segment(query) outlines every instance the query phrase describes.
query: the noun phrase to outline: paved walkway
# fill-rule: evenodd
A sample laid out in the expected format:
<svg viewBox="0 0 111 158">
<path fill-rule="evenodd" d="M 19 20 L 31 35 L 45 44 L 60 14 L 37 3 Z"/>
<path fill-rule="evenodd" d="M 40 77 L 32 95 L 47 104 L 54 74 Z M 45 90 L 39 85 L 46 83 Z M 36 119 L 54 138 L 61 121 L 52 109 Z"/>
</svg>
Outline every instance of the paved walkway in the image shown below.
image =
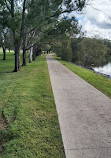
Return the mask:
<svg viewBox="0 0 111 158">
<path fill-rule="evenodd" d="M 59 119 L 63 142 L 65 150 L 66 158 L 111 158 L 111 100 L 99 91 L 80 78 L 57 61 L 50 55 L 48 55 L 47 60 L 50 76 L 53 91 Z"/>
</svg>

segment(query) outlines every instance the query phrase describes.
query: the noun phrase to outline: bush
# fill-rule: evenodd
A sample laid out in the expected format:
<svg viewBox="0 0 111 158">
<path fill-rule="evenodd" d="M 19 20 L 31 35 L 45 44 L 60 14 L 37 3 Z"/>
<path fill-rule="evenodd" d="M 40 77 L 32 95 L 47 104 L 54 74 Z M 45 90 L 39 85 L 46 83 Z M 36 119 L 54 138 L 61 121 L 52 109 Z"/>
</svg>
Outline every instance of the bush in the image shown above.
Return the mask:
<svg viewBox="0 0 111 158">
<path fill-rule="evenodd" d="M 100 65 L 106 61 L 106 56 L 108 51 L 108 47 L 104 44 L 104 41 L 99 39 L 85 38 L 75 38 L 71 39 L 64 39 L 62 42 L 58 42 L 54 48 L 55 53 L 56 51 L 57 56 L 61 57 L 62 60 L 67 61 L 71 61 L 78 64 L 85 66 L 91 66 L 93 63 L 96 66 Z"/>
<path fill-rule="evenodd" d="M 70 40 L 65 40 L 67 41 L 59 43 L 53 47 L 53 49 L 56 53 L 59 58 L 60 56 L 62 60 L 67 61 L 71 61 L 72 59 L 72 52 Z"/>
<path fill-rule="evenodd" d="M 72 62 L 76 62 L 77 63 L 85 66 L 89 66 L 93 64 L 96 66 L 100 65 L 100 64 L 105 62 L 106 60 L 106 55 L 108 50 L 107 46 L 105 46 L 103 41 L 99 39 L 83 38 L 79 39 L 73 39 L 71 43 L 72 51 Z"/>
<path fill-rule="evenodd" d="M 64 45 L 62 48 L 61 55 L 62 60 L 67 61 L 71 61 L 72 59 L 72 50 L 70 46 L 67 46 L 65 49 Z"/>
</svg>

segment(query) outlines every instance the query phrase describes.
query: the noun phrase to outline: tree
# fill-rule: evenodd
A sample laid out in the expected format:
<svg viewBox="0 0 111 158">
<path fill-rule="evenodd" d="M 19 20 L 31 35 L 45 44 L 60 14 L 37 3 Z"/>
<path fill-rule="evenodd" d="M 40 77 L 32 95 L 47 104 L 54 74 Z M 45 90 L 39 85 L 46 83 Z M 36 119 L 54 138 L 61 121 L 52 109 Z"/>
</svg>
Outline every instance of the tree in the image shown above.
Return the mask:
<svg viewBox="0 0 111 158">
<path fill-rule="evenodd" d="M 1 0 L 0 3 L 0 17 L 3 21 L 3 25 L 4 25 L 12 30 L 13 34 L 14 43 L 15 57 L 15 70 L 13 71 L 18 72 L 20 69 L 20 48 L 23 43 L 23 65 L 26 65 L 26 50 L 30 49 L 32 47 L 36 44 L 42 39 L 40 38 L 44 38 L 44 34 L 50 29 L 51 29 L 56 21 L 58 21 L 60 15 L 64 13 L 69 13 L 72 11 L 81 11 L 85 5 L 86 4 L 86 0 L 78 0 L 74 1 L 68 0 L 57 0 L 59 1 L 51 0 L 34 0 L 26 1 L 28 0 L 23 0 L 21 6 L 20 4 L 21 0 Z M 29 37 L 30 39 L 30 46 L 28 45 L 27 44 Z"/>
<path fill-rule="evenodd" d="M 82 38 L 77 45 L 76 54 L 77 57 L 75 61 L 76 63 L 86 66 L 91 66 L 93 63 L 95 66 L 99 65 L 106 60 L 105 57 L 107 53 L 107 49 L 108 50 L 106 46 L 105 46 L 103 41 L 98 39 L 84 38 Z M 74 49 L 73 51 L 75 51 Z"/>
<path fill-rule="evenodd" d="M 0 44 L 3 50 L 3 60 L 6 60 L 6 41 L 5 30 L 1 29 L 0 30 L 0 43 L 2 44 Z"/>
<path fill-rule="evenodd" d="M 4 30 L 1 26 L 0 31 L 0 47 L 2 47 L 3 51 L 3 60 L 6 60 L 6 49 L 8 49 L 10 51 L 11 48 L 13 48 L 13 41 L 12 43 L 13 40 L 12 35 L 9 29 L 8 28 L 4 28 Z"/>
<path fill-rule="evenodd" d="M 0 4 L 1 4 L 2 8 L 1 6 L 1 15 L 5 15 L 4 14 L 5 11 L 7 14 L 6 21 L 4 23 L 7 27 L 11 29 L 13 33 L 14 44 L 15 54 L 15 67 L 14 71 L 17 72 L 20 70 L 20 48 L 21 44 L 24 31 L 24 20 L 25 16 L 26 4 L 26 0 L 23 1 L 23 7 L 21 10 L 18 6 L 18 2 L 20 1 L 9 0 L 11 1 L 7 0 L 3 1 L 1 0 Z M 1 17 L 4 19 L 4 16 Z"/>
<path fill-rule="evenodd" d="M 25 50 L 26 50 L 31 47 L 32 47 L 41 42 L 46 43 L 46 40 L 49 41 L 49 37 L 51 37 L 49 32 L 52 32 L 49 30 L 52 30 L 54 37 L 54 32 L 57 37 L 56 31 L 57 33 L 57 30 L 54 30 L 54 26 L 56 28 L 57 24 L 58 26 L 60 31 L 61 28 L 61 33 L 63 33 L 66 29 L 67 27 L 67 32 L 68 32 L 68 28 L 71 22 L 71 20 L 66 19 L 60 22 L 57 22 L 60 20 L 58 20 L 60 15 L 66 12 L 68 12 L 68 13 L 74 10 L 81 10 L 84 5 L 86 4 L 81 5 L 82 3 L 82 1 L 78 1 L 73 3 L 69 3 L 72 1 L 64 1 L 64 4 L 66 8 L 65 10 L 61 9 L 63 4 L 61 0 L 57 1 L 51 1 L 47 0 L 41 1 L 35 0 L 31 0 L 28 4 L 28 12 L 26 16 L 26 27 L 24 27 L 28 30 L 30 27 L 30 31 L 26 31 L 29 32 L 25 34 L 28 42 L 25 46 L 25 41 L 23 48 L 26 47 L 26 48 L 27 49 L 23 49 L 23 58 L 25 62 L 26 52 Z M 64 27 L 62 27 L 63 25 Z M 64 30 L 62 29 L 64 28 Z M 25 65 L 24 63 L 23 65 Z"/>
<path fill-rule="evenodd" d="M 53 49 L 59 57 L 61 57 L 63 60 L 70 61 L 72 60 L 72 54 L 71 43 L 71 39 L 74 34 L 78 34 L 80 31 L 80 30 L 78 26 L 78 21 L 73 17 L 69 19 L 68 17 L 65 17 L 63 18 L 57 22 L 53 29 L 48 33 L 48 37 L 50 38 L 53 43 Z"/>
</svg>

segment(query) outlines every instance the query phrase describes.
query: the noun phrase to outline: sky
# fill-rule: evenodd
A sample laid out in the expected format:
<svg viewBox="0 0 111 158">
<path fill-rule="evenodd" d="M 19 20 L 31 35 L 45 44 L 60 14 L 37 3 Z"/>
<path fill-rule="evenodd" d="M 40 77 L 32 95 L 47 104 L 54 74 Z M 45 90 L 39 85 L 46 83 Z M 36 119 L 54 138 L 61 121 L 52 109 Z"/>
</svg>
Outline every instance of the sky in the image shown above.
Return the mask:
<svg viewBox="0 0 111 158">
<path fill-rule="evenodd" d="M 96 37 L 94 36 L 98 37 L 111 40 L 111 0 L 88 0 L 90 1 L 90 5 L 87 6 L 84 10 L 82 14 L 77 14 L 76 12 L 72 12 L 69 16 L 74 16 L 78 19 L 79 23 L 82 27 L 82 31 L 85 32 L 86 36 L 89 37 Z"/>
<path fill-rule="evenodd" d="M 84 9 L 83 14 L 71 13 L 76 16 L 78 20 L 80 25 L 82 25 L 82 31 L 86 32 L 86 35 L 89 37 L 94 37 L 94 36 L 102 38 L 111 40 L 111 0 L 91 0 L 90 5 L 89 5 Z"/>
</svg>

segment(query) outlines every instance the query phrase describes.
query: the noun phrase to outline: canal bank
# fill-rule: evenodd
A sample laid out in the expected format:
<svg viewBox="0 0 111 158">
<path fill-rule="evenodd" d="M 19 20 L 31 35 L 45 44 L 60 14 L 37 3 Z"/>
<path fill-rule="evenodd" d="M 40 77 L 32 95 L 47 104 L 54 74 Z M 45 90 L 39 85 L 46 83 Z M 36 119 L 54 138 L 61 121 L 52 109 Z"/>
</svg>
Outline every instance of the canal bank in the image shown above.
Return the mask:
<svg viewBox="0 0 111 158">
<path fill-rule="evenodd" d="M 110 63 L 103 65 L 105 66 L 93 67 L 93 68 L 95 72 L 105 75 L 106 77 L 111 79 L 111 62 L 108 62 Z"/>
</svg>

